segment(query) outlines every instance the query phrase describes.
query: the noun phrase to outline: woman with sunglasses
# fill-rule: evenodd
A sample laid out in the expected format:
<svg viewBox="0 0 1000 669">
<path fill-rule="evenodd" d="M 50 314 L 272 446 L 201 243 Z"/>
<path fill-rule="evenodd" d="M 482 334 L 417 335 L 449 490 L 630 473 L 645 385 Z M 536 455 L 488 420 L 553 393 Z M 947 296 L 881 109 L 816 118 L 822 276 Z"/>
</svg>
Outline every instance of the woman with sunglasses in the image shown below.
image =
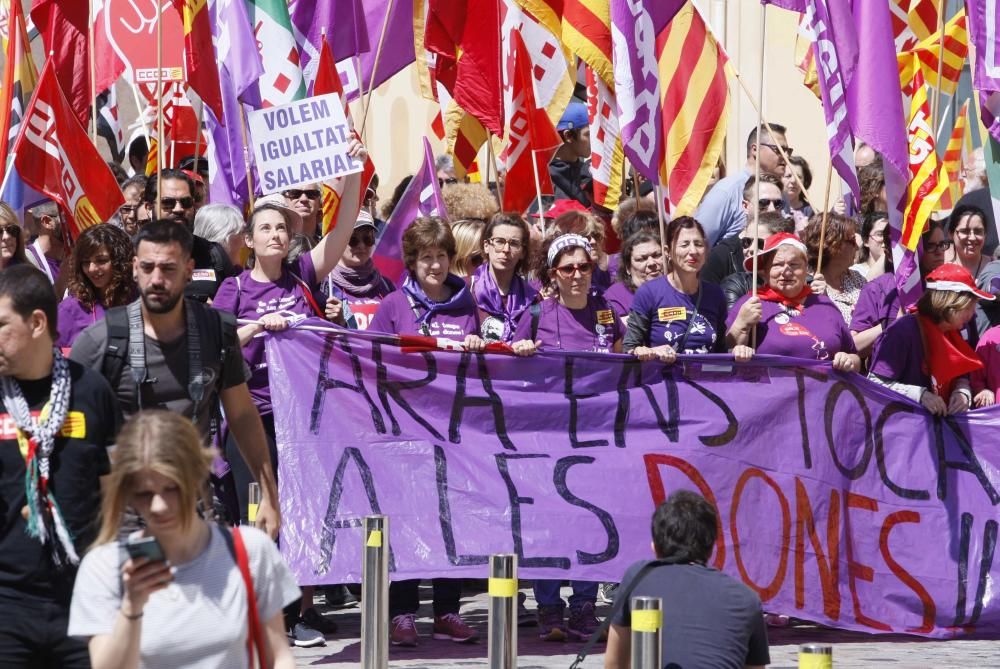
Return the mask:
<svg viewBox="0 0 1000 669">
<path fill-rule="evenodd" d="M 69 277 L 66 296 L 60 303 L 58 309 L 58 321 L 59 336 L 56 345 L 68 349 L 82 330 L 103 318 L 106 309 L 127 304 L 136 296 L 136 283 L 133 277 L 132 262 L 134 255 L 131 238 L 123 229 L 108 223 L 89 227 L 81 233 L 72 250 L 69 263 Z"/>
<path fill-rule="evenodd" d="M 348 245 L 343 255 L 329 277 L 329 281 L 342 292 L 354 316 L 357 329 L 367 330 L 382 300 L 396 289 L 394 284 L 379 272 L 371 258 L 376 239 L 376 225 L 369 212 L 362 210 L 358 215 Z"/>
<path fill-rule="evenodd" d="M 619 257 L 620 258 L 617 270 L 617 280 L 603 295 L 615 312 L 617 318 L 626 326 L 636 292 L 644 284 L 663 275 L 663 258 L 661 242 L 658 233 L 642 230 L 626 238 Z"/>
<path fill-rule="evenodd" d="M 295 231 L 304 234 L 311 239 L 319 239 L 322 235 L 322 226 L 320 225 L 322 192 L 319 184 L 309 184 L 286 190 L 281 193 L 287 206 L 293 209 L 302 218 L 302 229 Z"/>
<path fill-rule="evenodd" d="M 624 350 L 644 361 L 656 359 L 666 363 L 675 362 L 677 354 L 708 353 L 723 353 L 727 351 L 727 339 L 731 340 L 726 327 L 727 306 L 722 291 L 718 286 L 703 281 L 698 277 L 707 257 L 707 244 L 701 224 L 692 217 L 679 217 L 669 223 L 666 230 L 667 274 L 643 284 L 637 292 L 629 314 Z M 751 353 L 747 347 L 737 347 L 734 353 L 739 360 L 749 359 Z"/>
<path fill-rule="evenodd" d="M 4 202 L 0 202 L 0 271 L 12 265 L 27 263 L 23 230 L 19 223 L 17 215 L 11 207 Z"/>
<path fill-rule="evenodd" d="M 456 245 L 455 257 L 450 269 L 451 273 L 464 279 L 468 285 L 471 280 L 472 274 L 482 265 L 485 259 L 482 246 L 483 232 L 487 223 L 478 219 L 465 219 L 454 222 L 451 226 Z"/>
<path fill-rule="evenodd" d="M 977 207 L 969 205 L 963 205 L 957 207 L 952 211 L 948 221 L 948 228 L 953 244 L 951 251 L 947 258 L 947 262 L 960 264 L 973 275 L 974 280 L 978 280 L 984 269 L 991 259 L 982 253 L 986 237 L 986 217 L 983 211 Z"/>
<path fill-rule="evenodd" d="M 885 272 L 866 284 L 859 296 L 854 310 L 849 328 L 859 354 L 865 359 L 871 355 L 873 345 L 884 331 L 894 322 L 905 313 L 899 299 L 897 285 L 892 263 L 892 254 L 886 251 L 883 255 L 885 266 Z M 946 237 L 944 223 L 939 221 L 930 221 L 927 228 L 921 237 L 919 260 L 920 277 L 925 277 L 934 270 L 944 264 L 947 251 L 952 246 L 952 241 Z"/>
<path fill-rule="evenodd" d="M 519 215 L 510 213 L 498 213 L 491 218 L 484 231 L 482 250 L 487 260 L 477 268 L 472 279 L 472 293 L 481 312 L 481 336 L 485 341 L 511 343 L 520 317 L 528 307 L 536 301 L 538 293 L 525 276 L 524 270 L 530 255 L 530 233 L 527 222 Z"/>
<path fill-rule="evenodd" d="M 595 252 L 589 240 L 580 235 L 571 233 L 558 236 L 551 240 L 544 252 L 546 260 L 541 275 L 542 293 L 551 295 L 523 313 L 515 330 L 513 349 L 519 355 L 530 355 L 539 350 L 556 350 L 602 352 L 621 352 L 622 327 L 607 301 L 592 290 L 592 278 L 596 267 Z"/>
<path fill-rule="evenodd" d="M 594 268 L 591 277 L 591 286 L 594 292 L 601 294 L 612 284 L 612 276 L 608 269 L 610 259 L 604 249 L 605 237 L 606 233 L 603 222 L 596 216 L 585 210 L 570 210 L 555 218 L 553 225 L 558 234 L 564 234 L 571 233 L 580 235 L 588 240 L 593 251 Z"/>
</svg>

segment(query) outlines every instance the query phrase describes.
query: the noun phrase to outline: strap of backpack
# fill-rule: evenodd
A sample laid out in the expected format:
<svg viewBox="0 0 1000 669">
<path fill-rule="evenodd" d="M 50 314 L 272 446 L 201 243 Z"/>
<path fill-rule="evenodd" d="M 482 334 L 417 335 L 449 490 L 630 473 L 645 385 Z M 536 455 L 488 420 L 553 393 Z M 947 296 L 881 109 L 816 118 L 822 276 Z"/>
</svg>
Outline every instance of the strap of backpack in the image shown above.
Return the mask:
<svg viewBox="0 0 1000 669">
<path fill-rule="evenodd" d="M 105 319 L 107 330 L 107 335 L 105 351 L 102 362 L 101 373 L 108 381 L 112 388 L 117 388 L 124 370 L 128 356 L 129 331 L 127 310 L 125 306 L 111 308 L 105 312 Z"/>
<path fill-rule="evenodd" d="M 647 574 L 657 567 L 685 562 L 686 558 L 665 558 L 651 561 L 642 566 L 624 592 L 615 593 L 612 609 L 602 622 L 600 626 L 591 636 L 579 652 L 571 665 L 569 669 L 577 669 L 582 663 L 597 642 L 605 635 L 613 620 L 624 607 L 635 588 Z"/>
<path fill-rule="evenodd" d="M 248 619 L 247 651 L 250 667 L 254 666 L 254 657 L 255 651 L 257 656 L 257 665 L 262 669 L 267 665 L 266 646 L 257 605 L 252 576 L 250 572 L 248 556 L 244 542 L 238 527 L 233 527 L 230 533 L 225 528 L 219 527 L 227 546 L 237 565 L 245 585 L 247 593 Z"/>
<path fill-rule="evenodd" d="M 541 302 L 534 302 L 529 308 L 531 323 L 531 340 L 532 342 L 536 341 L 539 327 L 541 308 Z"/>
</svg>

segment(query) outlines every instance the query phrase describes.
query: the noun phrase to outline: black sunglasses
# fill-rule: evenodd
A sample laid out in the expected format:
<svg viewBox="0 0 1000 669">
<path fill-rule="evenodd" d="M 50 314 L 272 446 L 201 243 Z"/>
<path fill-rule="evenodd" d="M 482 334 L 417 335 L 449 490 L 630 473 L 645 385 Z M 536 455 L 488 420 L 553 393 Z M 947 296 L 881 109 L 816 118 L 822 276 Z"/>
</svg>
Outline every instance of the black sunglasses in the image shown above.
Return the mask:
<svg viewBox="0 0 1000 669">
<path fill-rule="evenodd" d="M 160 199 L 161 208 L 165 210 L 174 210 L 179 202 L 183 209 L 187 210 L 193 207 L 195 202 L 193 197 L 188 196 L 186 197 L 178 198 L 166 197 Z"/>
<path fill-rule="evenodd" d="M 283 196 L 292 200 L 297 200 L 304 194 L 310 199 L 315 200 L 319 198 L 322 192 L 318 189 L 294 189 L 292 190 L 283 191 Z"/>
<path fill-rule="evenodd" d="M 776 210 L 781 210 L 784 204 L 784 200 L 780 198 L 774 199 L 762 198 L 757 200 L 759 210 L 766 210 L 769 206 L 773 205 Z"/>
<path fill-rule="evenodd" d="M 754 242 L 753 238 L 742 238 L 741 242 L 743 250 L 747 250 L 752 247 Z M 763 250 L 765 245 L 765 240 L 762 238 L 757 238 L 757 247 L 758 251 Z"/>
<path fill-rule="evenodd" d="M 375 235 L 370 233 L 371 234 L 352 235 L 349 241 L 349 245 L 353 247 L 363 244 L 369 247 L 374 246 L 375 240 Z"/>
</svg>

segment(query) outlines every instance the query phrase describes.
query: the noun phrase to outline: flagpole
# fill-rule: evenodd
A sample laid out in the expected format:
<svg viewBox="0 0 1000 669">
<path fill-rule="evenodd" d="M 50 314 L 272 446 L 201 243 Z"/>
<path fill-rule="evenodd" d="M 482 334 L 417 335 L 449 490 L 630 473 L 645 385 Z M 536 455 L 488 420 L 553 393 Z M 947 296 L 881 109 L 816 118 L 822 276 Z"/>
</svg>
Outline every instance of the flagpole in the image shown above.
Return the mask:
<svg viewBox="0 0 1000 669">
<path fill-rule="evenodd" d="M 755 150 L 755 189 L 759 194 L 760 174 L 761 129 L 764 123 L 763 113 L 765 100 L 766 46 L 766 20 L 767 4 L 761 4 L 761 11 L 760 29 L 761 37 L 761 66 L 759 94 L 760 104 L 757 108 L 756 145 Z M 759 216 L 760 210 L 759 206 L 753 206 L 754 218 L 751 295 L 757 297 L 757 286 L 759 255 L 758 251 L 759 231 Z M 751 331 L 752 347 L 756 349 L 756 327 Z M 752 201 L 755 205 L 758 198 L 754 197 Z"/>
<path fill-rule="evenodd" d="M 201 175 L 198 168 L 201 146 L 203 121 L 205 104 L 203 100 L 200 100 L 201 104 L 200 104 L 197 122 L 197 128 L 194 159 L 194 173 Z"/>
<path fill-rule="evenodd" d="M 96 66 L 95 43 L 94 24 L 95 20 L 94 11 L 94 0 L 88 0 L 88 14 L 89 18 L 88 33 L 88 42 L 90 77 L 90 90 L 92 101 L 92 141 L 97 147 L 98 125 L 97 119 L 98 113 L 96 85 Z"/>
<path fill-rule="evenodd" d="M 939 30 L 937 79 L 933 101 L 932 114 L 932 129 L 936 128 L 938 124 L 940 107 L 940 99 L 942 92 L 942 84 L 944 53 L 945 29 L 945 14 L 947 6 L 946 0 L 938 0 L 938 12 L 939 16 L 938 25 Z M 934 136 L 935 142 L 937 141 L 937 135 Z"/>
<path fill-rule="evenodd" d="M 14 162 L 16 158 L 16 151 L 10 154 L 7 166 L 3 180 L 0 184 L 0 197 L 6 190 L 6 188 L 12 175 L 15 171 Z"/>
<path fill-rule="evenodd" d="M 248 197 L 248 202 L 251 213 L 254 208 L 254 200 L 255 190 L 250 162 L 250 154 L 247 129 L 246 125 L 245 112 L 242 102 L 236 101 L 239 107 L 244 158 L 247 179 Z"/>
<path fill-rule="evenodd" d="M 157 75 L 157 139 L 158 143 L 157 152 L 157 197 L 162 198 L 162 181 L 163 157 L 165 152 L 164 139 L 163 98 L 162 58 L 163 36 L 162 26 L 163 22 L 163 13 L 162 6 L 158 6 L 156 45 Z"/>
<path fill-rule="evenodd" d="M 533 167 L 533 171 L 536 193 L 538 213 L 541 214 L 543 211 L 543 207 L 541 187 L 538 170 L 537 151 L 533 149 L 531 149 Z"/>
<path fill-rule="evenodd" d="M 496 178 L 497 188 L 495 193 L 498 201 L 498 205 L 501 211 L 503 210 L 502 199 L 503 201 L 503 190 L 500 183 L 499 171 L 499 167 L 496 166 L 495 156 L 492 143 L 492 136 L 488 131 L 486 140 L 488 159 L 494 166 L 496 173 Z M 544 235 L 545 228 L 544 217 L 542 217 L 542 223 L 543 233 Z M 543 212 L 539 212 L 540 216 Z"/>
<path fill-rule="evenodd" d="M 141 101 L 137 84 L 132 84 L 130 88 L 131 88 L 136 104 L 137 109 L 139 112 L 139 120 L 143 127 L 143 128 L 147 142 L 147 149 L 149 149 L 151 144 L 151 132 L 144 113 L 145 107 Z"/>
<path fill-rule="evenodd" d="M 821 274 L 822 270 L 826 223 L 828 218 L 833 169 L 832 156 L 828 167 L 825 188 L 824 206 L 822 214 L 818 254 L 816 270 L 816 274 Z"/>
<path fill-rule="evenodd" d="M 361 126 L 361 132 L 362 138 L 364 138 L 367 120 L 374 88 L 375 79 L 377 74 L 389 22 L 395 2 L 395 0 L 389 0 L 386 9 L 386 13 L 383 22 L 374 60 L 367 93 L 367 98 L 363 99 L 364 105 L 363 118 Z"/>
</svg>

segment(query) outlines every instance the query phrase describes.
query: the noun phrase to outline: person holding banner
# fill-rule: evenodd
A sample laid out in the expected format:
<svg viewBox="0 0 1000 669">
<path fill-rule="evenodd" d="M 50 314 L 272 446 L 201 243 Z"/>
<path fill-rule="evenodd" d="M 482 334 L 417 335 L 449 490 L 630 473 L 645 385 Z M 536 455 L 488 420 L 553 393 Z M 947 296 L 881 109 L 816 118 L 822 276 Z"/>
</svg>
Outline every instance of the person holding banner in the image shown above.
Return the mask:
<svg viewBox="0 0 1000 669">
<path fill-rule="evenodd" d="M 945 263 L 926 276 L 926 292 L 917 300 L 916 313 L 903 316 L 890 326 L 876 344 L 869 374 L 869 378 L 921 404 L 931 413 L 939 416 L 964 412 L 970 409 L 973 401 L 969 375 L 983 369 L 983 363 L 959 332 L 973 319 L 978 300 L 993 301 L 994 296 L 977 288 L 971 273 L 961 265 Z"/>
<path fill-rule="evenodd" d="M 589 211 L 572 209 L 556 217 L 553 223 L 556 235 L 572 233 L 586 238 L 591 245 L 594 266 L 590 278 L 591 285 L 594 291 L 601 294 L 611 286 L 613 278 L 608 269 L 609 259 L 604 250 L 606 232 L 603 222 Z"/>
<path fill-rule="evenodd" d="M 71 601 L 68 635 L 87 639 L 93 668 L 135 669 L 139 667 L 255 667 L 247 648 L 264 655 L 259 666 L 290 669 L 296 666 L 282 627 L 281 608 L 298 597 L 298 587 L 273 542 L 262 532 L 246 525 L 234 531 L 203 518 L 198 507 L 211 508 L 211 498 L 204 484 L 208 477 L 212 458 L 194 425 L 182 415 L 162 410 L 145 410 L 130 418 L 117 437 L 109 481 L 101 507 L 100 530 L 95 544 L 82 561 Z M 119 539 L 125 507 L 135 508 L 145 521 L 145 529 L 130 536 L 128 542 Z M 129 557 L 128 545 L 134 539 L 145 539 L 149 551 L 142 557 Z"/>
<path fill-rule="evenodd" d="M 644 283 L 637 291 L 628 318 L 628 328 L 623 349 L 644 361 L 657 359 L 665 363 L 674 363 L 678 354 L 705 353 L 726 353 L 728 343 L 736 344 L 726 327 L 727 308 L 722 290 L 716 285 L 700 280 L 699 275 L 707 257 L 707 244 L 702 226 L 693 218 L 685 216 L 673 219 L 666 228 L 667 263 L 665 276 Z M 747 360 L 753 355 L 748 345 L 735 346 L 734 353 L 738 360 Z M 748 319 L 754 308 L 750 305 L 743 308 L 743 319 Z"/>
<path fill-rule="evenodd" d="M 855 345 L 840 312 L 827 296 L 814 294 L 807 282 L 807 248 L 798 237 L 787 232 L 769 236 L 758 258 L 759 268 L 768 281 L 755 296 L 748 294 L 738 302 L 730 312 L 727 322 L 735 344 L 750 345 L 755 327 L 757 332 L 757 353 L 832 362 L 833 369 L 844 371 L 860 371 L 860 359 L 855 350 Z M 752 268 L 753 257 L 746 259 L 744 266 L 749 272 Z"/>
<path fill-rule="evenodd" d="M 129 235 L 122 229 L 107 223 L 86 228 L 81 234 L 73 248 L 70 259 L 67 295 L 60 303 L 58 310 L 59 336 L 56 345 L 68 349 L 81 331 L 103 318 L 106 309 L 127 304 L 135 298 L 138 289 L 132 272 L 133 246 Z"/>
<path fill-rule="evenodd" d="M 553 350 L 603 352 L 621 352 L 623 328 L 607 301 L 600 295 L 592 292 L 592 279 L 596 266 L 594 251 L 590 241 L 581 235 L 569 233 L 551 239 L 545 252 L 546 262 L 541 275 L 542 293 L 552 295 L 522 314 L 514 334 L 513 350 L 516 354 L 525 356 L 534 354 L 538 350 Z"/>
<path fill-rule="evenodd" d="M 662 246 L 658 233 L 647 231 L 641 231 L 626 238 L 620 256 L 620 260 L 617 270 L 617 280 L 605 293 L 605 297 L 619 319 L 627 328 L 628 315 L 631 309 L 636 291 L 647 282 L 663 275 L 663 259 Z"/>
<path fill-rule="evenodd" d="M 472 279 L 472 293 L 481 312 L 481 336 L 485 341 L 511 343 L 519 318 L 537 299 L 537 290 L 530 284 L 525 275 L 525 268 L 530 254 L 530 233 L 527 222 L 520 215 L 508 213 L 498 213 L 491 218 L 483 233 L 482 250 L 486 257 L 486 262 L 477 268 Z"/>
<path fill-rule="evenodd" d="M 371 258 L 377 236 L 376 223 L 368 211 L 362 210 L 358 213 L 348 245 L 337 265 L 329 276 L 329 281 L 342 292 L 349 307 L 354 316 L 357 329 L 367 330 L 382 300 L 396 289 L 393 283 L 379 272 Z M 327 294 L 335 292 L 328 289 Z"/>
<path fill-rule="evenodd" d="M 417 218 L 404 232 L 402 242 L 404 264 L 407 272 L 401 289 L 388 295 L 381 303 L 369 327 L 373 331 L 402 335 L 419 335 L 449 339 L 461 342 L 471 351 L 483 351 L 485 343 L 479 334 L 480 322 L 478 309 L 464 280 L 450 271 L 456 257 L 456 242 L 449 224 L 439 217 Z"/>
</svg>

